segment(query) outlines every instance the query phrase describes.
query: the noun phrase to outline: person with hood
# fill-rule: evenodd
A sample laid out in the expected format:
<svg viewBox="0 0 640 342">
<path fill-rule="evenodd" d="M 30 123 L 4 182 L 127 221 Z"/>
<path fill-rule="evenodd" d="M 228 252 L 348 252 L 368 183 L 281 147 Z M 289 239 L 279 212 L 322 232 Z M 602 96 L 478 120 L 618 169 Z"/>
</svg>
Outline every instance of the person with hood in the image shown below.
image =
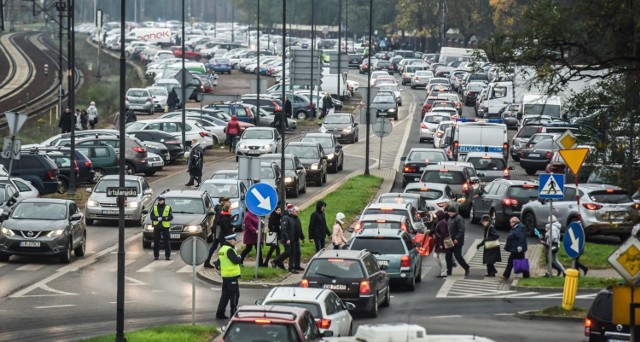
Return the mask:
<svg viewBox="0 0 640 342">
<path fill-rule="evenodd" d="M 292 110 L 292 104 L 289 98 L 287 97 L 285 97 L 285 116 L 288 118 L 292 118 L 293 115 Z"/>
<path fill-rule="evenodd" d="M 484 246 L 483 255 L 483 264 L 486 264 L 487 270 L 487 277 L 495 277 L 497 270 L 495 267 L 495 263 L 502 261 L 501 256 L 499 242 L 497 246 L 494 245 L 499 240 L 499 235 L 493 224 L 492 225 L 490 216 L 485 214 L 481 219 L 481 224 L 484 230 L 483 240 L 477 245 L 477 249 Z"/>
<path fill-rule="evenodd" d="M 289 221 L 290 216 L 289 213 L 291 211 L 295 208 L 292 204 L 287 204 L 287 209 L 282 216 L 280 224 L 280 240 L 284 247 L 284 252 L 270 262 L 273 267 L 278 267 L 285 270 L 284 260 L 288 258 L 289 260 L 289 265 L 293 265 L 294 263 L 292 255 L 292 241 L 294 234 L 293 225 Z"/>
<path fill-rule="evenodd" d="M 215 213 L 212 230 L 213 242 L 206 260 L 204 263 L 204 268 L 214 268 L 210 262 L 214 252 L 215 252 L 219 245 L 222 245 L 224 241 L 220 238 L 219 234 L 220 228 L 220 220 L 221 216 L 222 208 L 225 203 L 231 200 L 227 197 L 220 197 L 218 203 L 214 207 L 214 213 Z"/>
<path fill-rule="evenodd" d="M 325 247 L 325 234 L 327 237 L 331 237 L 331 233 L 327 226 L 325 214 L 326 202 L 321 200 L 316 203 L 316 210 L 311 214 L 308 228 L 309 240 L 315 242 L 316 253 Z"/>
<path fill-rule="evenodd" d="M 509 232 L 507 238 L 504 249 L 510 253 L 503 275 L 499 277 L 504 281 L 509 280 L 513 267 L 514 259 L 524 259 L 527 248 L 527 243 L 524 225 L 520 221 L 518 217 L 515 216 L 510 219 L 510 224 L 512 228 Z M 523 272 L 523 278 L 529 278 L 529 272 L 527 271 Z"/>
<path fill-rule="evenodd" d="M 95 104 L 95 102 L 91 101 L 90 105 L 87 109 L 88 119 L 89 128 L 94 129 L 96 124 L 98 123 L 98 113 L 97 108 Z"/>
<path fill-rule="evenodd" d="M 177 94 L 175 90 L 175 88 L 172 88 L 168 95 L 167 102 L 167 104 L 169 112 L 173 112 L 176 108 L 179 103 L 179 99 Z"/>
<path fill-rule="evenodd" d="M 235 144 L 237 135 L 238 136 L 239 136 L 241 128 L 236 115 L 233 115 L 227 125 L 226 130 L 227 137 L 227 141 L 229 145 L 229 152 L 235 151 L 236 147 Z"/>
<path fill-rule="evenodd" d="M 126 112 L 125 113 L 125 125 L 128 123 L 136 122 L 137 120 L 137 116 L 134 110 L 129 107 L 128 107 Z"/>
<path fill-rule="evenodd" d="M 324 119 L 325 116 L 329 114 L 330 110 L 334 108 L 333 100 L 332 99 L 329 93 L 328 92 L 322 100 L 323 109 L 322 107 L 322 112 L 320 118 L 320 119 Z"/>
<path fill-rule="evenodd" d="M 462 248 L 464 244 L 465 230 L 464 221 L 458 213 L 457 209 L 452 206 L 448 206 L 447 212 L 449 216 L 449 220 L 447 222 L 449 228 L 449 232 L 453 241 L 454 245 L 452 248 L 448 249 L 446 254 L 447 270 L 447 275 L 452 275 L 453 261 L 454 256 L 459 265 L 462 266 L 465 271 L 465 276 L 468 276 L 470 272 L 470 267 L 466 262 L 462 254 Z"/>
<path fill-rule="evenodd" d="M 89 126 L 89 121 L 88 114 L 86 110 L 81 110 L 80 113 L 80 121 L 82 129 L 83 130 L 87 130 Z"/>
<path fill-rule="evenodd" d="M 269 246 L 269 249 L 263 262 L 262 266 L 269 266 L 269 261 L 274 251 L 276 258 L 280 255 L 280 247 L 278 242 L 281 241 L 281 228 L 282 210 L 280 206 L 277 206 L 273 212 L 269 215 L 268 226 L 269 236 L 274 236 L 275 234 L 275 239 L 267 237 L 266 241 Z"/>
<path fill-rule="evenodd" d="M 440 273 L 438 277 L 444 278 L 447 277 L 447 270 L 446 265 L 443 264 L 445 260 L 445 254 L 448 252 L 444 245 L 444 239 L 450 236 L 449 230 L 447 222 L 447 214 L 443 211 L 436 211 L 435 213 L 436 221 L 434 229 L 431 232 L 435 240 L 435 245 L 433 254 L 436 261 L 440 268 Z"/>
<path fill-rule="evenodd" d="M 260 219 L 254 214 L 250 211 L 248 209 L 244 217 L 244 223 L 243 242 L 245 247 L 241 254 L 241 266 L 242 266 L 247 255 L 251 252 L 254 247 L 256 248 L 256 252 L 257 254 L 260 247 L 257 245 L 260 226 Z M 256 263 L 262 264 L 262 260 L 257 259 Z M 261 259 L 263 253 L 259 253 Z"/>
<path fill-rule="evenodd" d="M 59 125 L 58 125 L 61 130 L 61 133 L 67 133 L 71 132 L 72 128 L 75 124 L 76 120 L 74 115 L 69 107 L 68 106 L 62 114 L 59 120 Z"/>
<path fill-rule="evenodd" d="M 288 128 L 288 122 L 282 109 L 279 110 L 274 113 L 274 120 L 271 126 L 275 128 L 281 133 L 279 134 L 284 135 L 284 131 L 282 127 L 283 119 L 284 123 L 285 129 Z"/>
<path fill-rule="evenodd" d="M 335 223 L 333 227 L 332 240 L 334 250 L 335 249 L 343 249 L 346 245 L 348 241 L 346 239 L 344 235 L 344 228 L 343 226 L 345 217 L 344 213 L 340 212 L 336 214 L 336 218 Z"/>
<path fill-rule="evenodd" d="M 195 186 L 197 187 L 201 184 L 202 180 L 201 180 L 204 161 L 204 155 L 203 150 L 199 143 L 198 139 L 194 138 L 191 142 L 191 149 L 189 153 L 188 164 L 188 172 L 190 176 L 189 181 L 184 186 L 193 186 L 195 181 Z"/>
<path fill-rule="evenodd" d="M 304 271 L 304 268 L 301 267 L 301 244 L 305 239 L 304 233 L 303 233 L 301 221 L 299 217 L 300 209 L 295 205 L 290 212 L 289 219 L 289 223 L 293 226 L 292 247 L 292 256 L 291 260 L 294 263 L 289 265 L 289 271 L 294 274 L 299 273 L 296 271 Z"/>
<path fill-rule="evenodd" d="M 565 270 L 562 264 L 558 260 L 557 255 L 559 247 L 560 238 L 561 226 L 556 217 L 552 215 L 551 218 L 551 224 L 546 224 L 545 229 L 545 235 L 541 238 L 541 242 L 545 247 L 545 255 L 546 257 L 548 254 L 549 243 L 548 245 L 549 233 L 551 237 L 552 266 L 557 272 L 557 276 L 565 275 Z M 546 272 L 545 276 L 550 278 L 551 274 L 547 273 Z"/>
</svg>

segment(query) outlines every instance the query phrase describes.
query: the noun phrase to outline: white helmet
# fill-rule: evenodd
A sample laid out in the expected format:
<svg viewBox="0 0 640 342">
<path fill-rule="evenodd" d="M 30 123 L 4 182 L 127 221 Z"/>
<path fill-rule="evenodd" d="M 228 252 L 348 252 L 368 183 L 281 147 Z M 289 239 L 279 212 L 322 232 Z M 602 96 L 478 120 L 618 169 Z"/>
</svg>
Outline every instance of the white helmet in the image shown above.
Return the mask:
<svg viewBox="0 0 640 342">
<path fill-rule="evenodd" d="M 341 212 L 340 212 L 336 214 L 336 221 L 342 223 L 343 223 L 344 219 L 345 219 L 345 215 Z"/>
</svg>

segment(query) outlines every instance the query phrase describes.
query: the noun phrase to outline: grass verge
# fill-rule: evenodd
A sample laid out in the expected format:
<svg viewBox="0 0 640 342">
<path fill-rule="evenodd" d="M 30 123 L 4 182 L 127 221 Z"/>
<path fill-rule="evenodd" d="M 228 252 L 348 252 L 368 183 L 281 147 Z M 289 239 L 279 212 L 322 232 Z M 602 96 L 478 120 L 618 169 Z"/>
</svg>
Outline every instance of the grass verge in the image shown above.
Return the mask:
<svg viewBox="0 0 640 342">
<path fill-rule="evenodd" d="M 271 281 L 276 282 L 281 281 L 287 278 L 291 274 L 285 270 L 280 269 L 280 268 L 260 267 L 258 280 L 263 281 Z M 241 267 L 241 277 L 242 281 L 249 281 L 256 280 L 255 275 L 255 266 L 247 266 L 245 267 Z"/>
<path fill-rule="evenodd" d="M 518 286 L 540 287 L 559 288 L 564 288 L 564 277 L 530 277 L 532 278 L 520 279 L 518 282 Z M 622 282 L 621 278 L 609 278 L 586 276 L 580 276 L 578 279 L 578 289 L 601 289 L 617 283 Z"/>
<path fill-rule="evenodd" d="M 327 203 L 325 214 L 328 227 L 331 231 L 337 213 L 341 212 L 345 214 L 346 227 L 357 215 L 359 215 L 377 192 L 382 182 L 382 178 L 374 176 L 369 176 L 359 175 L 348 180 L 341 186 L 321 200 Z M 315 203 L 299 213 L 305 237 L 308 239 L 308 228 L 310 216 L 315 210 Z M 303 260 L 307 260 L 315 254 L 315 245 L 311 242 L 305 241 L 301 246 Z"/>
<path fill-rule="evenodd" d="M 213 325 L 168 325 L 170 326 L 153 327 L 125 333 L 128 342 L 163 342 L 168 341 L 209 342 L 217 332 L 217 327 Z M 81 341 L 90 342 L 111 342 L 115 340 L 115 334 L 104 336 L 88 339 L 84 339 Z"/>
<path fill-rule="evenodd" d="M 584 252 L 580 258 L 580 262 L 591 269 L 608 269 L 611 267 L 607 260 L 613 251 L 619 247 L 615 245 L 609 245 L 590 242 L 586 242 L 584 249 Z M 568 257 L 563 247 L 559 249 L 558 256 L 559 262 L 564 265 L 572 265 L 573 263 L 572 259 Z M 546 261 L 547 257 L 547 253 L 541 253 L 539 263 L 543 266 L 547 265 Z"/>
<path fill-rule="evenodd" d="M 579 307 L 575 307 L 571 310 L 565 310 L 560 306 L 553 306 L 538 311 L 530 312 L 530 313 L 538 315 L 543 315 L 555 317 L 579 317 L 581 318 L 586 316 L 588 310 Z"/>
</svg>

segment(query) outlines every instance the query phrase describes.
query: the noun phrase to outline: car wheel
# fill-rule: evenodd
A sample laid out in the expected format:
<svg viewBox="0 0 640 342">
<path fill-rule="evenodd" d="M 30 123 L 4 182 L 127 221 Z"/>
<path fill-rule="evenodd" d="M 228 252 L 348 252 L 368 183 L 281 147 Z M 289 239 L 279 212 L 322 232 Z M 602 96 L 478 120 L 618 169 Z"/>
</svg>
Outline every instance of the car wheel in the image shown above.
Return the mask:
<svg viewBox="0 0 640 342">
<path fill-rule="evenodd" d="M 325 184 L 327 183 L 327 176 L 328 172 L 325 172 L 322 178 L 322 183 Z"/>
<path fill-rule="evenodd" d="M 411 89 L 415 89 L 417 88 L 413 85 L 411 85 Z"/>
<path fill-rule="evenodd" d="M 125 174 L 128 175 L 134 175 L 136 172 L 135 166 L 131 163 L 127 162 L 125 164 Z"/>
<path fill-rule="evenodd" d="M 343 170 L 344 162 L 344 158 L 342 157 L 341 156 L 339 165 L 338 170 L 341 171 Z"/>
<path fill-rule="evenodd" d="M 63 179 L 60 179 L 59 181 L 59 185 L 57 189 L 57 191 L 59 194 L 63 194 L 66 193 L 68 186 L 67 181 Z"/>
<path fill-rule="evenodd" d="M 408 291 L 414 291 L 416 286 L 416 281 L 415 276 L 407 280 L 406 287 Z"/>
<path fill-rule="evenodd" d="M 336 160 L 336 161 L 333 168 L 332 168 L 331 172 L 333 173 L 337 173 L 339 170 L 339 160 Z"/>
<path fill-rule="evenodd" d="M 293 191 L 292 196 L 293 198 L 297 198 L 299 195 L 299 191 L 300 193 L 298 186 L 299 185 L 296 185 Z"/>
<path fill-rule="evenodd" d="M 103 178 L 106 174 L 104 170 L 100 169 L 94 169 L 94 174 L 93 181 L 96 183 Z"/>
<path fill-rule="evenodd" d="M 320 174 L 315 183 L 316 186 L 322 186 L 323 182 L 322 181 L 322 174 Z"/>
<path fill-rule="evenodd" d="M 476 214 L 474 209 L 473 202 L 470 206 L 469 212 L 470 220 L 471 223 L 478 223 L 479 219 L 477 218 L 475 214 Z"/>
<path fill-rule="evenodd" d="M 0 262 L 8 262 L 10 258 L 11 255 L 10 254 L 0 253 Z"/>
<path fill-rule="evenodd" d="M 353 332 L 353 325 L 352 322 L 349 328 L 348 335 L 348 336 L 352 336 Z"/>
<path fill-rule="evenodd" d="M 525 170 L 527 174 L 528 175 L 532 176 L 536 174 L 537 170 L 533 169 L 525 169 Z"/>
<path fill-rule="evenodd" d="M 359 131 L 355 134 L 356 138 L 355 136 L 355 142 L 358 142 L 359 140 Z"/>
<path fill-rule="evenodd" d="M 535 217 L 532 212 L 528 212 L 523 215 L 523 221 L 525 228 L 525 232 L 527 236 L 533 236 L 534 234 L 534 230 L 536 226 L 536 221 Z"/>
<path fill-rule="evenodd" d="M 146 171 L 143 173 L 147 176 L 152 176 L 156 173 L 155 169 L 154 171 Z"/>
<path fill-rule="evenodd" d="M 357 132 L 354 132 L 354 133 L 350 142 L 352 144 L 356 143 L 357 141 Z"/>
<path fill-rule="evenodd" d="M 151 248 L 151 242 L 147 241 L 144 241 L 143 239 L 142 244 L 143 249 L 147 249 Z"/>
<path fill-rule="evenodd" d="M 419 143 L 423 143 L 425 140 L 422 138 L 420 138 L 419 141 Z"/>
<path fill-rule="evenodd" d="M 84 234 L 82 240 L 81 245 L 74 249 L 74 255 L 77 257 L 81 257 L 85 255 L 86 249 L 86 234 Z"/>
<path fill-rule="evenodd" d="M 383 307 L 389 307 L 390 305 L 390 284 L 388 288 L 387 287 L 387 292 L 385 296 L 385 298 L 382 304 Z"/>
<path fill-rule="evenodd" d="M 378 298 L 377 293 L 375 296 L 374 294 L 373 303 L 374 305 L 371 312 L 369 313 L 369 317 L 373 318 L 377 318 L 379 309 L 378 306 Z"/>
<path fill-rule="evenodd" d="M 71 259 L 72 245 L 71 241 L 70 240 L 69 245 L 65 253 L 59 258 L 60 262 L 64 264 L 68 264 L 69 263 Z"/>
<path fill-rule="evenodd" d="M 302 110 L 295 113 L 295 117 L 299 120 L 306 120 L 308 116 L 306 112 Z"/>
<path fill-rule="evenodd" d="M 515 161 L 519 161 L 520 159 L 521 158 L 517 155 L 511 155 L 512 159 Z"/>
</svg>

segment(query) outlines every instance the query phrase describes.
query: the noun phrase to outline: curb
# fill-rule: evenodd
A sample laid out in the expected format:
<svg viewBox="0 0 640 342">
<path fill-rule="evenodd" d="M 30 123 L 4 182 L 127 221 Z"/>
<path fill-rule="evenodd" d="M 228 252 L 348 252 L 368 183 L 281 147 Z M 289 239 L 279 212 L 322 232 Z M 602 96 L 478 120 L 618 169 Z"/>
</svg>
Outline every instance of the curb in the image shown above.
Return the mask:
<svg viewBox="0 0 640 342">
<path fill-rule="evenodd" d="M 562 293 L 564 290 L 564 288 L 556 287 L 540 287 L 522 286 L 518 286 L 516 281 L 511 285 L 510 289 L 515 291 L 522 292 L 532 292 L 555 293 Z M 594 289 L 578 289 L 577 294 L 581 295 L 585 295 L 597 293 L 600 290 Z"/>
<path fill-rule="evenodd" d="M 525 311 L 517 312 L 514 316 L 521 319 L 531 320 L 546 321 L 555 321 L 578 322 L 583 322 L 585 318 L 577 317 L 568 317 L 564 316 L 550 315 L 534 314 L 534 309 L 529 311 Z"/>
</svg>

